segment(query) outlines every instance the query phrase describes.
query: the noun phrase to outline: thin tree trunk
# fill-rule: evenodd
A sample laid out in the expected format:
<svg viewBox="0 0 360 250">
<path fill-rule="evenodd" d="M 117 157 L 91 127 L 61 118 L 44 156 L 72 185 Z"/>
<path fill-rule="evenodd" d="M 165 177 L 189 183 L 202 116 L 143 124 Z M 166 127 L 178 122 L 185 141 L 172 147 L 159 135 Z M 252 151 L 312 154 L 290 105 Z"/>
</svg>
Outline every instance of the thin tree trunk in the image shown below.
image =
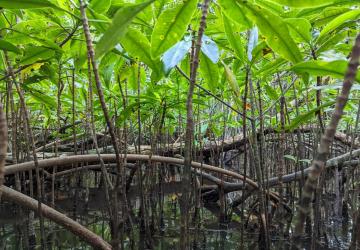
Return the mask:
<svg viewBox="0 0 360 250">
<path fill-rule="evenodd" d="M 352 50 L 351 57 L 344 80 L 342 89 L 340 94 L 337 98 L 335 108 L 330 123 L 326 129 L 321 139 L 317 154 L 311 165 L 311 169 L 303 189 L 303 193 L 299 203 L 299 209 L 297 214 L 296 227 L 295 225 L 293 248 L 300 248 L 300 238 L 303 233 L 304 223 L 307 216 L 310 212 L 312 197 L 317 184 L 318 179 L 320 175 L 324 170 L 326 161 L 329 154 L 330 147 L 333 141 L 336 130 L 344 111 L 344 108 L 347 102 L 353 82 L 357 72 L 357 68 L 359 64 L 360 52 L 360 33 L 356 39 L 355 44 Z"/>
<path fill-rule="evenodd" d="M 2 186 L 4 182 L 4 174 L 5 162 L 7 151 L 7 146 L 8 140 L 7 142 L 8 137 L 7 124 L 4 111 L 2 106 L 0 103 L 0 186 Z M 1 199 L 1 194 L 2 194 L 0 190 L 0 201 Z"/>
<path fill-rule="evenodd" d="M 180 202 L 181 218 L 181 234 L 180 245 L 181 249 L 187 249 L 189 246 L 188 232 L 189 222 L 189 209 L 191 186 L 191 172 L 192 152 L 192 148 L 194 132 L 193 109 L 193 95 L 196 79 L 197 72 L 199 64 L 199 58 L 201 47 L 202 39 L 206 26 L 206 21 L 210 0 L 204 0 L 202 7 L 202 15 L 196 43 L 193 57 L 191 61 L 192 65 L 191 70 L 189 88 L 187 98 L 186 106 L 187 114 L 186 129 L 185 138 L 184 161 L 184 169 L 182 179 L 182 194 Z"/>
</svg>

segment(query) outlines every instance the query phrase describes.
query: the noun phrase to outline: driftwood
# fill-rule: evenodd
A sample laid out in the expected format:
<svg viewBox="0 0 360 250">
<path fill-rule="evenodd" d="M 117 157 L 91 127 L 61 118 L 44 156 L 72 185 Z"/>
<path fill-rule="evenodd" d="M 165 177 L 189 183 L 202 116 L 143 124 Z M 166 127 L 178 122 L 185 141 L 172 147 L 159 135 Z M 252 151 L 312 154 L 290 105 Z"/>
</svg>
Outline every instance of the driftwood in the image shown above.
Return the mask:
<svg viewBox="0 0 360 250">
<path fill-rule="evenodd" d="M 99 236 L 89 230 L 65 215 L 46 205 L 42 203 L 41 208 L 42 215 L 47 218 L 62 226 L 88 243 L 95 248 L 107 250 L 112 249 L 110 245 Z M 2 192 L 4 198 L 17 204 L 32 210 L 36 212 L 38 211 L 38 201 L 28 196 L 14 190 L 3 185 L 0 189 Z"/>
</svg>

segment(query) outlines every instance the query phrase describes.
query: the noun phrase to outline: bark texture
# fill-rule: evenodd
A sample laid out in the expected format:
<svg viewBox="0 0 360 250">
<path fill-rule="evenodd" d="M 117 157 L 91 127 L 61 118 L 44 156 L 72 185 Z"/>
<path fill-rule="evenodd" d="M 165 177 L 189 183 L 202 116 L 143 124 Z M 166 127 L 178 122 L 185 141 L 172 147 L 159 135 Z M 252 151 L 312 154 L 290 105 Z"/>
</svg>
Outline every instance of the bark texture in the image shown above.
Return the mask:
<svg viewBox="0 0 360 250">
<path fill-rule="evenodd" d="M 337 98 L 334 112 L 328 125 L 321 139 L 317 154 L 315 158 L 312 162 L 308 177 L 305 183 L 302 196 L 300 200 L 295 229 L 294 234 L 294 248 L 299 248 L 301 235 L 303 234 L 304 225 L 306 217 L 309 215 L 311 207 L 312 197 L 317 185 L 318 179 L 325 168 L 325 164 L 329 154 L 331 145 L 334 139 L 335 133 L 344 111 L 344 108 L 347 102 L 353 82 L 356 76 L 360 55 L 360 33 L 356 39 L 355 44 L 352 50 L 351 56 L 346 73 L 344 78 L 343 85 L 341 92 Z"/>
<path fill-rule="evenodd" d="M 7 124 L 4 111 L 2 106 L 0 103 L 0 186 L 2 186 L 4 181 L 4 174 L 5 162 L 7 150 L 7 136 L 8 138 Z M 0 200 L 1 198 L 1 190 L 0 192 Z"/>
</svg>

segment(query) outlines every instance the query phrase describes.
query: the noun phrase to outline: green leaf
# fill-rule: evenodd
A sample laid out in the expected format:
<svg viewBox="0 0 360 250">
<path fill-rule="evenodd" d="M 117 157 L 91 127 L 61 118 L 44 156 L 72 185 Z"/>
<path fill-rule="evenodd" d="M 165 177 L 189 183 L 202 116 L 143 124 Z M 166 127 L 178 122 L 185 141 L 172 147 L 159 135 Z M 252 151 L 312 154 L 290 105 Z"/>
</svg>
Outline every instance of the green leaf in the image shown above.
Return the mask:
<svg viewBox="0 0 360 250">
<path fill-rule="evenodd" d="M 236 25 L 232 22 L 230 20 L 226 15 L 223 15 L 223 20 L 226 37 L 231 47 L 234 51 L 237 58 L 241 60 L 245 59 L 244 58 L 244 46 L 242 43 L 241 37 L 239 33 L 239 31 L 236 27 Z"/>
<path fill-rule="evenodd" d="M 275 60 L 271 61 L 267 63 L 262 67 L 257 70 L 254 74 L 254 75 L 258 76 L 262 76 L 267 77 L 267 76 L 272 74 L 281 70 L 283 65 L 288 62 L 282 58 L 278 58 Z"/>
<path fill-rule="evenodd" d="M 314 26 L 318 27 L 320 26 L 324 26 L 334 19 L 338 16 L 350 10 L 348 9 L 350 8 L 340 7 L 326 7 L 322 12 L 312 19 L 313 23 L 314 21 Z"/>
<path fill-rule="evenodd" d="M 179 62 L 181 62 L 188 52 L 191 47 L 191 39 L 190 38 L 181 41 L 176 44 L 163 54 L 162 61 L 164 66 L 164 70 L 165 74 L 168 74 L 170 70 L 176 66 Z"/>
<path fill-rule="evenodd" d="M 89 7 L 98 13 L 103 13 L 107 12 L 111 5 L 111 0 L 92 0 Z"/>
<path fill-rule="evenodd" d="M 235 22 L 239 25 L 241 31 L 251 28 L 253 26 L 252 21 L 248 19 L 244 12 L 244 9 L 239 6 L 235 1 L 224 0 L 220 0 L 218 1 L 225 15 L 231 20 Z"/>
<path fill-rule="evenodd" d="M 267 94 L 270 98 L 271 99 L 275 101 L 276 101 L 280 98 L 279 97 L 275 89 L 269 85 L 267 84 L 265 84 L 264 87 Z"/>
<path fill-rule="evenodd" d="M 205 35 L 203 35 L 202 41 L 201 50 L 213 63 L 217 63 L 218 61 L 220 56 L 218 47 L 216 43 L 207 36 Z"/>
<path fill-rule="evenodd" d="M 15 33 L 18 33 L 23 35 L 40 44 L 46 47 L 62 52 L 62 49 L 56 43 L 49 39 L 34 35 L 14 29 L 10 29 Z M 12 41 L 13 43 L 20 42 L 20 44 L 24 42 L 25 41 L 17 39 Z"/>
<path fill-rule="evenodd" d="M 135 29 L 131 28 L 121 40 L 121 43 L 126 50 L 127 51 L 133 56 L 138 57 L 140 61 L 141 61 L 148 65 L 153 71 L 155 75 L 154 78 L 160 77 L 161 72 L 160 68 L 161 64 L 159 59 L 155 60 L 152 59 L 150 52 L 150 43 L 149 41 L 144 34 L 137 29 Z"/>
<path fill-rule="evenodd" d="M 227 65 L 223 63 L 223 64 L 225 71 L 225 76 L 229 84 L 233 94 L 235 103 L 237 104 L 238 108 L 241 108 L 241 94 L 239 85 L 235 75 Z"/>
<path fill-rule="evenodd" d="M 200 69 L 202 77 L 204 78 L 211 91 L 215 91 L 218 85 L 219 79 L 219 70 L 217 64 L 213 63 L 207 56 L 202 53 L 201 52 L 200 59 Z"/>
<path fill-rule="evenodd" d="M 335 47 L 335 45 L 344 40 L 345 40 L 348 35 L 348 31 L 344 31 L 337 33 L 332 34 L 334 35 L 328 36 L 327 36 L 325 41 L 321 43 L 320 48 L 319 46 L 317 50 L 316 53 L 318 55 L 323 52 L 330 49 Z"/>
<path fill-rule="evenodd" d="M 247 51 L 247 59 L 250 61 L 252 61 L 253 57 L 253 53 L 255 47 L 256 48 L 258 44 L 258 37 L 259 39 L 258 29 L 257 27 L 253 27 L 250 31 L 248 42 Z M 254 58 L 256 58 L 255 56 Z"/>
<path fill-rule="evenodd" d="M 311 26 L 310 22 L 307 19 L 303 18 L 289 18 L 284 20 L 287 24 L 289 28 L 290 34 L 294 39 L 295 41 L 300 42 L 304 42 L 309 43 L 311 39 Z"/>
<path fill-rule="evenodd" d="M 315 113 L 324 108 L 332 105 L 336 102 L 334 101 L 330 101 L 332 102 L 328 102 L 305 113 L 301 114 L 292 120 L 290 124 L 284 128 L 286 129 L 284 130 L 291 131 L 297 128 L 301 125 L 307 122 L 314 117 Z"/>
<path fill-rule="evenodd" d="M 286 59 L 294 63 L 302 61 L 302 56 L 297 46 L 289 34 L 289 31 L 286 24 L 281 17 L 274 14 L 270 11 L 263 8 L 257 5 L 254 5 L 248 2 L 241 2 L 240 0 L 236 0 L 243 9 L 247 17 L 256 23 L 261 33 L 265 38 L 268 45 L 271 48 L 281 56 Z"/>
<path fill-rule="evenodd" d="M 19 54 L 21 53 L 20 49 L 19 49 L 14 45 L 13 44 L 1 39 L 0 42 L 0 50 L 4 50 L 13 52 Z"/>
<path fill-rule="evenodd" d="M 301 8 L 308 7 L 310 8 L 332 4 L 336 2 L 336 0 L 315 0 L 317 1 L 309 0 L 269 0 L 271 1 L 275 3 L 276 3 L 292 7 Z"/>
<path fill-rule="evenodd" d="M 269 49 L 266 43 L 267 42 L 261 41 L 252 49 L 251 54 L 252 55 L 248 54 L 247 56 L 248 59 L 251 58 L 251 63 L 253 64 L 263 57 L 264 55 L 264 51 L 268 49 Z M 248 46 L 248 53 L 250 52 L 250 43 Z"/>
<path fill-rule="evenodd" d="M 57 106 L 56 101 L 52 98 L 36 90 L 32 91 L 31 89 L 29 92 L 33 99 L 40 103 L 41 103 L 49 107 L 54 108 Z"/>
<path fill-rule="evenodd" d="M 20 64 L 26 65 L 27 64 L 31 64 L 36 62 L 40 60 L 46 60 L 54 56 L 55 55 L 55 51 L 47 48 L 41 47 L 31 46 L 26 49 L 25 52 L 24 56 L 20 62 Z"/>
<path fill-rule="evenodd" d="M 151 38 L 151 54 L 153 58 L 157 58 L 161 55 L 180 40 L 184 34 L 193 14 L 197 8 L 197 0 L 187 0 L 182 3 L 178 4 L 176 7 L 168 9 L 162 12 L 157 21 L 153 30 Z"/>
<path fill-rule="evenodd" d="M 87 52 L 86 43 L 83 41 L 82 41 L 75 40 L 71 41 L 71 54 L 74 59 L 74 65 L 77 70 L 80 70 L 85 63 L 87 59 Z"/>
<path fill-rule="evenodd" d="M 297 162 L 297 158 L 292 155 L 284 155 L 284 158 L 290 160 L 295 161 L 293 162 Z"/>
<path fill-rule="evenodd" d="M 348 62 L 344 60 L 340 60 L 329 62 L 322 61 L 316 60 L 311 60 L 313 61 L 302 62 L 293 66 L 293 67 L 289 68 L 297 73 L 308 73 L 312 75 L 319 76 L 329 76 L 340 79 L 343 79 L 347 68 Z M 360 73 L 358 72 L 356 79 L 357 82 L 360 82 Z"/>
<path fill-rule="evenodd" d="M 20 9 L 39 8 L 44 8 L 49 7 L 58 8 L 57 6 L 50 2 L 46 0 L 1 0 L 0 2 L 0 6 L 1 8 L 10 9 Z"/>
<path fill-rule="evenodd" d="M 341 25 L 348 21 L 357 19 L 360 15 L 360 9 L 356 9 L 347 12 L 341 15 L 340 15 L 331 21 L 324 27 L 320 33 L 319 37 L 318 37 L 317 41 L 321 41 L 324 37 Z"/>
<path fill-rule="evenodd" d="M 151 0 L 146 2 L 134 5 L 128 5 L 118 10 L 115 15 L 110 26 L 106 31 L 99 41 L 96 47 L 96 57 L 98 58 L 108 51 L 112 49 L 127 32 L 127 28 L 130 23 L 135 16 L 155 0 Z"/>
</svg>

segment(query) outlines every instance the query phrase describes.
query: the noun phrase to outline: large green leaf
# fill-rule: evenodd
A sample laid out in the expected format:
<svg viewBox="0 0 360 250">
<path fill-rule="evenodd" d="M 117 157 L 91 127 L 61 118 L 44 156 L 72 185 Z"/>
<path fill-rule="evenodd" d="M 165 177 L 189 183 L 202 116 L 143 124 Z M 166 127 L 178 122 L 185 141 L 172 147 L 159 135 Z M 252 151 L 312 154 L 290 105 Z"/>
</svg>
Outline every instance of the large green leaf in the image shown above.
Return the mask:
<svg viewBox="0 0 360 250">
<path fill-rule="evenodd" d="M 134 5 L 128 5 L 118 10 L 115 15 L 110 26 L 106 31 L 99 41 L 96 47 L 96 56 L 97 58 L 101 56 L 108 51 L 112 49 L 127 32 L 127 28 L 135 16 L 155 0 L 151 0 L 143 3 L 138 4 Z"/>
<path fill-rule="evenodd" d="M 271 86 L 269 84 L 265 84 L 264 87 L 265 91 L 271 100 L 277 101 L 279 98 L 279 96 L 276 90 Z"/>
<path fill-rule="evenodd" d="M 235 1 L 224 0 L 220 0 L 218 1 L 225 15 L 230 19 L 238 24 L 241 30 L 242 31 L 251 28 L 253 25 L 251 21 L 246 16 L 244 12 L 244 9 L 239 6 Z"/>
<path fill-rule="evenodd" d="M 189 51 L 191 47 L 191 40 L 189 37 L 179 42 L 172 47 L 167 51 L 164 54 L 162 58 L 163 66 L 165 67 L 163 67 L 165 74 L 168 74 L 172 68 L 176 66 L 179 62 L 181 62 L 186 55 Z"/>
<path fill-rule="evenodd" d="M 318 41 L 320 41 L 327 35 L 341 25 L 348 21 L 357 19 L 360 15 L 360 9 L 356 9 L 347 12 L 341 15 L 340 15 L 331 21 L 324 27 L 320 33 L 319 38 L 318 36 Z"/>
<path fill-rule="evenodd" d="M 239 58 L 237 59 L 243 60 L 244 58 L 244 46 L 242 43 L 241 37 L 238 29 L 236 29 L 236 24 L 230 21 L 230 19 L 225 15 L 223 15 L 223 20 L 226 37 L 231 47 L 234 51 L 236 56 Z"/>
<path fill-rule="evenodd" d="M 57 8 L 57 6 L 50 2 L 46 0 L 1 0 L 0 2 L 0 6 L 1 8 L 10 9 L 21 9 L 36 8 L 40 8 L 53 7 Z"/>
<path fill-rule="evenodd" d="M 230 68 L 225 64 L 223 62 L 223 64 L 225 71 L 225 76 L 230 86 L 232 93 L 234 97 L 234 100 L 238 108 L 241 108 L 241 96 L 240 87 L 235 75 L 234 74 Z"/>
<path fill-rule="evenodd" d="M 268 45 L 271 48 L 281 56 L 286 59 L 294 63 L 302 61 L 302 56 L 296 44 L 290 35 L 288 28 L 286 24 L 282 18 L 272 13 L 272 12 L 257 5 L 254 5 L 248 2 L 244 2 L 237 0 L 237 1 L 244 11 L 246 16 L 250 19 L 255 22 L 259 29 L 261 33 L 265 38 Z"/>
<path fill-rule="evenodd" d="M 34 63 L 40 60 L 46 60 L 54 56 L 55 55 L 55 51 L 47 48 L 42 47 L 30 46 L 32 47 L 28 47 L 25 51 L 24 57 L 21 59 L 20 64 L 25 65 Z"/>
<path fill-rule="evenodd" d="M 304 42 L 309 43 L 311 39 L 311 25 L 309 21 L 307 19 L 303 18 L 289 18 L 284 20 L 287 24 L 289 28 L 290 34 L 294 39 L 295 41 L 300 42 Z"/>
<path fill-rule="evenodd" d="M 14 52 L 18 54 L 21 53 L 19 49 L 14 45 L 11 43 L 4 40 L 0 39 L 0 50 L 4 50 Z"/>
<path fill-rule="evenodd" d="M 137 29 L 130 28 L 126 35 L 121 39 L 121 43 L 126 50 L 128 52 L 133 56 L 138 57 L 140 61 L 141 61 L 148 65 L 153 71 L 156 75 L 155 78 L 160 77 L 161 69 L 160 71 L 161 64 L 159 59 L 155 60 L 152 59 L 150 52 L 150 43 L 146 36 L 141 32 Z"/>
<path fill-rule="evenodd" d="M 25 88 L 26 93 L 29 93 L 36 102 L 39 103 L 43 104 L 48 107 L 53 109 L 56 108 L 57 104 L 54 98 L 51 97 L 47 95 L 36 89 L 30 88 L 29 86 L 25 85 L 23 85 L 24 90 Z"/>
<path fill-rule="evenodd" d="M 348 62 L 344 60 L 339 60 L 330 62 L 326 62 L 317 60 L 311 60 L 313 61 L 302 62 L 298 64 L 295 65 L 291 68 L 290 69 L 298 73 L 306 73 L 317 76 L 329 76 L 340 79 L 343 79 L 347 68 Z M 360 73 L 358 72 L 356 79 L 357 82 L 360 82 Z"/>
<path fill-rule="evenodd" d="M 322 12 L 310 20 L 313 22 L 314 22 L 314 26 L 318 26 L 317 27 L 326 25 L 327 24 L 334 19 L 340 15 L 350 10 L 346 7 L 326 7 Z"/>
<path fill-rule="evenodd" d="M 111 0 L 92 0 L 90 4 L 90 8 L 91 8 L 98 13 L 105 13 L 110 8 L 111 4 Z"/>
<path fill-rule="evenodd" d="M 218 87 L 219 77 L 219 72 L 218 65 L 212 62 L 207 56 L 202 53 L 201 52 L 200 59 L 200 71 L 202 76 L 205 80 L 206 83 L 209 87 L 212 92 L 216 91 L 217 85 Z"/>
<path fill-rule="evenodd" d="M 286 60 L 282 58 L 278 58 L 278 59 L 270 61 L 265 64 L 260 68 L 256 71 L 253 73 L 258 77 L 266 77 L 270 76 L 275 72 L 281 71 L 283 69 L 283 65 L 287 63 Z"/>
<path fill-rule="evenodd" d="M 213 63 L 217 63 L 220 57 L 219 49 L 216 43 L 210 38 L 204 34 L 202 40 L 201 50 Z"/>
<path fill-rule="evenodd" d="M 269 0 L 271 1 L 275 3 L 276 3 L 292 7 L 302 8 L 307 7 L 311 8 L 314 7 L 323 6 L 335 3 L 337 1 L 335 0 L 315 0 L 317 1 L 311 0 Z"/>
<path fill-rule="evenodd" d="M 197 0 L 187 0 L 182 3 L 178 4 L 176 7 L 168 9 L 162 12 L 157 21 L 153 30 L 151 38 L 151 54 L 153 58 L 157 58 L 161 55 L 180 40 L 184 34 L 193 14 L 197 8 Z"/>
<path fill-rule="evenodd" d="M 313 118 L 315 114 L 315 113 L 324 108 L 332 105 L 336 102 L 334 101 L 330 101 L 332 102 L 328 102 L 318 107 L 314 108 L 310 110 L 305 113 L 301 114 L 292 120 L 290 124 L 284 128 L 287 130 L 291 131 L 297 128 L 301 125 L 307 122 Z"/>
<path fill-rule="evenodd" d="M 325 41 L 321 43 L 316 52 L 317 55 L 327 50 L 329 50 L 333 48 L 339 43 L 342 41 L 344 41 L 348 35 L 348 31 L 345 30 L 338 33 L 335 33 L 330 36 L 327 36 Z"/>
</svg>

